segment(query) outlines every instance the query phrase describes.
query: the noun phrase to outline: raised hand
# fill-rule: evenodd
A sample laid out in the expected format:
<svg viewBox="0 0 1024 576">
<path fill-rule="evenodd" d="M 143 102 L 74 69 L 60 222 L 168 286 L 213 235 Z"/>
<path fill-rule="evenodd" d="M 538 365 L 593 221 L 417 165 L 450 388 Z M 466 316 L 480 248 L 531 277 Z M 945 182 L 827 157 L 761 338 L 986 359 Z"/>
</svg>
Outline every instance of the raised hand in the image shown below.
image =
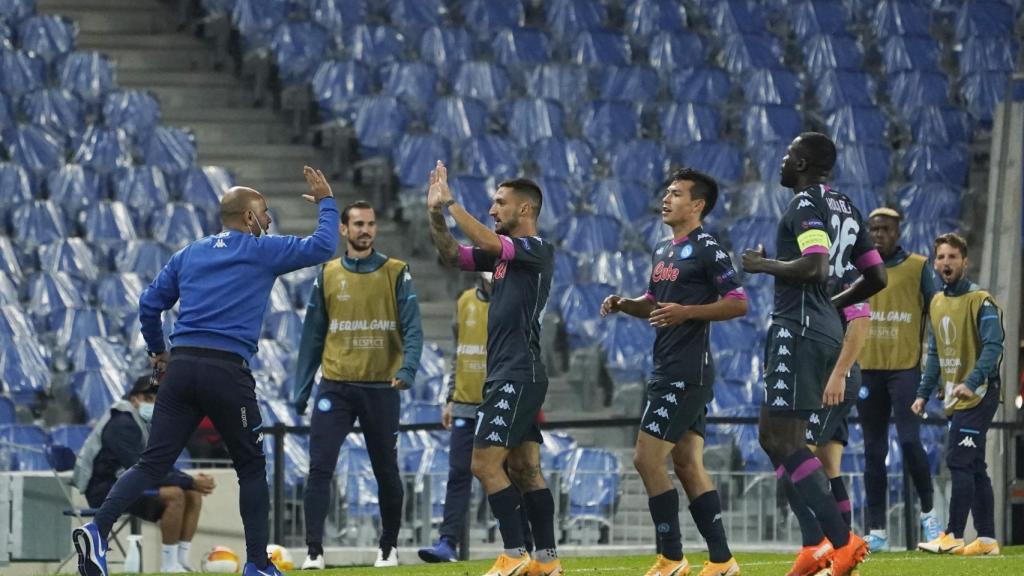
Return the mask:
<svg viewBox="0 0 1024 576">
<path fill-rule="evenodd" d="M 333 196 L 332 190 L 323 173 L 319 170 L 314 169 L 309 166 L 304 166 L 304 176 L 309 187 L 310 194 L 303 194 L 303 198 L 309 202 L 316 203 L 325 198 Z"/>
<path fill-rule="evenodd" d="M 618 295 L 609 295 L 602 303 L 600 310 L 600 315 L 602 318 L 619 311 L 619 305 L 622 300 L 622 297 Z"/>
<path fill-rule="evenodd" d="M 433 212 L 440 211 L 445 204 L 453 198 L 448 185 L 447 176 L 447 169 L 443 163 L 439 160 L 436 164 L 435 169 L 431 171 L 429 181 L 427 204 L 429 210 Z"/>
</svg>

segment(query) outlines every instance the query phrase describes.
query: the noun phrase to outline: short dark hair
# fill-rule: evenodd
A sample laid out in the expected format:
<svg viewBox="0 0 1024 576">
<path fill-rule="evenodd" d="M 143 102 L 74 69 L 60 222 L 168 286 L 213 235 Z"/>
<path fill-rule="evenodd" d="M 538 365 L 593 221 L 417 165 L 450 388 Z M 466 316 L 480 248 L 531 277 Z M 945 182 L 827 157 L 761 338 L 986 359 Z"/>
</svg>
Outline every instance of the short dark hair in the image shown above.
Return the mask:
<svg viewBox="0 0 1024 576">
<path fill-rule="evenodd" d="M 705 205 L 701 213 L 701 219 L 705 218 L 713 210 L 716 205 L 719 192 L 719 188 L 717 182 L 710 176 L 692 168 L 686 167 L 677 170 L 671 174 L 668 183 L 679 181 L 689 181 L 694 183 L 691 189 L 691 198 L 696 199 L 701 199 L 705 201 Z"/>
<path fill-rule="evenodd" d="M 832 170 L 836 162 L 837 154 L 835 145 L 831 139 L 826 135 L 818 132 L 803 132 L 798 137 L 800 140 L 800 146 L 805 153 L 804 159 L 811 165 L 823 170 L 828 171 Z"/>
<path fill-rule="evenodd" d="M 525 178 L 516 178 L 501 182 L 497 188 L 507 187 L 512 188 L 516 194 L 526 198 L 530 203 L 534 205 L 535 213 L 535 217 L 539 217 L 543 202 L 543 194 L 541 188 L 535 181 Z"/>
<path fill-rule="evenodd" d="M 352 208 L 362 209 L 373 209 L 373 206 L 368 201 L 362 200 L 357 200 L 343 207 L 341 215 L 341 223 L 348 226 L 349 218 L 349 213 Z"/>
<path fill-rule="evenodd" d="M 947 244 L 959 250 L 963 258 L 968 257 L 968 250 L 967 241 L 960 235 L 952 232 L 943 234 L 937 237 L 934 242 L 934 248 L 937 252 L 938 247 L 944 244 Z"/>
<path fill-rule="evenodd" d="M 156 394 L 158 389 L 158 384 L 153 375 L 151 374 L 137 377 L 124 396 L 126 399 L 135 396 L 143 396 L 149 394 Z"/>
</svg>

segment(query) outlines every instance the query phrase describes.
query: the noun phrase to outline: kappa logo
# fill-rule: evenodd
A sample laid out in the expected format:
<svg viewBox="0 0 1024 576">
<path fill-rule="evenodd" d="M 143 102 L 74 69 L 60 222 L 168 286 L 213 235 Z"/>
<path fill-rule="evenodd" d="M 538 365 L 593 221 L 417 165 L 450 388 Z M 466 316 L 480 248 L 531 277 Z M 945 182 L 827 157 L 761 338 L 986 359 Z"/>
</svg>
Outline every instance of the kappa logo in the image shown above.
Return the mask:
<svg viewBox="0 0 1024 576">
<path fill-rule="evenodd" d="M 971 436 L 964 436 L 962 440 L 957 445 L 960 446 L 970 448 L 977 448 L 976 444 Z"/>
<path fill-rule="evenodd" d="M 779 373 L 789 373 L 791 372 L 787 365 L 782 363 L 779 363 L 776 368 L 775 371 Z"/>
<path fill-rule="evenodd" d="M 798 204 L 797 208 L 799 209 L 801 208 L 814 206 L 810 200 L 801 199 Z"/>
<path fill-rule="evenodd" d="M 712 523 L 717 522 L 722 520 L 722 514 L 720 513 L 716 513 L 712 520 Z"/>
<path fill-rule="evenodd" d="M 507 400 L 503 399 L 502 399 L 495 405 L 499 409 L 505 410 L 509 410 L 510 406 Z"/>
<path fill-rule="evenodd" d="M 772 404 L 772 406 L 777 407 L 785 407 L 789 406 L 787 402 L 781 397 L 776 397 L 776 398 Z"/>
<path fill-rule="evenodd" d="M 492 431 L 485 439 L 488 441 L 501 443 L 503 442 L 501 438 L 496 432 Z"/>
<path fill-rule="evenodd" d="M 814 440 L 814 436 L 811 430 L 806 428 L 805 433 L 805 439 L 808 441 L 812 441 Z"/>
<path fill-rule="evenodd" d="M 706 232 L 702 232 L 697 235 L 696 239 L 699 241 L 708 239 L 712 238 L 711 234 L 710 234 Z"/>
<path fill-rule="evenodd" d="M 685 389 L 686 383 L 683 381 L 675 381 L 677 382 L 672 382 L 670 385 L 681 390 Z"/>
<path fill-rule="evenodd" d="M 661 433 L 660 426 L 655 422 L 651 422 L 644 428 L 647 430 L 660 435 Z"/>
<path fill-rule="evenodd" d="M 810 424 L 820 425 L 820 419 L 817 413 L 812 413 L 809 419 Z"/>
<path fill-rule="evenodd" d="M 214 248 L 226 248 L 227 246 L 225 242 L 220 238 L 218 238 L 214 245 Z"/>
<path fill-rule="evenodd" d="M 654 414 L 663 418 L 668 419 L 669 415 L 665 407 L 663 406 L 653 412 L 655 413 Z"/>
<path fill-rule="evenodd" d="M 788 329 L 784 328 L 780 328 L 776 336 L 779 338 L 791 338 L 792 336 Z"/>
<path fill-rule="evenodd" d="M 773 389 L 778 390 L 789 390 L 789 388 L 783 380 L 779 379 L 775 384 Z"/>
<path fill-rule="evenodd" d="M 810 193 L 805 190 L 800 192 L 795 196 L 798 198 L 811 198 L 811 197 Z"/>
<path fill-rule="evenodd" d="M 503 427 L 507 427 L 507 424 L 504 419 L 500 416 L 496 416 L 489 422 L 494 425 Z"/>
<path fill-rule="evenodd" d="M 715 254 L 715 262 L 728 259 L 728 254 L 721 250 L 717 250 Z"/>
<path fill-rule="evenodd" d="M 665 395 L 661 398 L 663 399 L 670 403 L 674 405 L 678 405 L 678 402 L 675 394 L 673 393 L 669 393 Z"/>
<path fill-rule="evenodd" d="M 500 391 L 509 394 L 516 394 L 516 390 L 512 384 L 513 383 L 506 383 L 505 385 L 501 387 Z"/>
<path fill-rule="evenodd" d="M 787 347 L 785 345 L 781 345 L 778 349 L 777 354 L 780 356 L 791 356 L 791 354 Z"/>
</svg>

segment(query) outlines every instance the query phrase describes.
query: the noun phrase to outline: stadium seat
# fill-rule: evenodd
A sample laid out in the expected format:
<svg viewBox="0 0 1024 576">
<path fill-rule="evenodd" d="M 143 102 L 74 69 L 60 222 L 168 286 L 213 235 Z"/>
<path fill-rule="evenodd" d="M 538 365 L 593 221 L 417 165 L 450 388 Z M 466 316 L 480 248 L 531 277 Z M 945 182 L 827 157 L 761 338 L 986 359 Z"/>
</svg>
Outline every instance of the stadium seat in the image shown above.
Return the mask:
<svg viewBox="0 0 1024 576">
<path fill-rule="evenodd" d="M 890 149 L 884 146 L 868 145 L 855 145 L 851 144 L 840 147 L 838 151 L 836 165 L 833 171 L 834 179 L 839 181 L 880 188 L 884 187 L 889 180 L 891 161 Z"/>
<path fill-rule="evenodd" d="M 21 165 L 8 162 L 0 162 L 0 213 L 6 221 L 7 214 L 16 207 L 32 201 L 35 195 L 31 179 L 29 175 Z"/>
<path fill-rule="evenodd" d="M 85 414 L 87 423 L 94 422 L 106 414 L 113 402 L 123 397 L 126 391 L 127 376 L 112 367 L 106 367 L 95 370 L 84 370 L 73 373 L 70 378 L 70 386 L 72 393 L 80 404 Z"/>
<path fill-rule="evenodd" d="M 354 109 L 354 101 L 370 92 L 371 76 L 363 64 L 351 61 L 327 60 L 319 65 L 311 81 L 313 98 L 318 106 L 320 116 L 322 120 L 348 117 Z"/>
<path fill-rule="evenodd" d="M 18 303 L 0 305 L 0 342 L 5 342 L 20 341 L 27 342 L 36 340 L 36 332 L 31 319 L 21 307 Z"/>
<path fill-rule="evenodd" d="M 905 250 L 922 254 L 930 254 L 934 248 L 933 243 L 935 238 L 942 234 L 959 231 L 959 219 L 944 220 L 908 219 L 902 224 L 901 233 L 901 245 Z"/>
<path fill-rule="evenodd" d="M 48 366 L 48 361 L 41 346 L 34 341 L 10 341 L 0 344 L 0 380 L 5 394 L 13 400 L 16 405 L 35 405 L 39 395 L 44 395 L 50 392 L 51 376 Z"/>
<path fill-rule="evenodd" d="M 586 30 L 579 33 L 570 48 L 570 62 L 591 67 L 620 66 L 628 66 L 632 61 L 630 45 L 625 35 L 616 31 L 602 29 L 600 30 Z"/>
<path fill-rule="evenodd" d="M 617 316 L 603 321 L 601 340 L 601 350 L 604 356 L 604 366 L 608 370 L 613 386 L 629 383 L 645 382 L 652 365 L 651 358 L 655 335 L 653 330 L 645 322 L 622 316 Z"/>
<path fill-rule="evenodd" d="M 874 9 L 873 20 L 873 28 L 880 38 L 905 36 L 910 37 L 925 37 L 929 35 L 930 13 L 925 5 L 912 2 L 904 2 L 897 0 L 881 0 Z"/>
<path fill-rule="evenodd" d="M 99 337 L 103 339 L 119 339 L 119 328 L 115 320 L 97 308 L 72 308 L 64 310 L 61 315 L 53 319 L 52 334 L 54 348 L 53 353 L 55 357 L 53 363 L 55 368 L 62 371 L 66 369 L 66 365 L 61 362 L 69 350 L 73 349 L 81 340 L 91 337 Z"/>
<path fill-rule="evenodd" d="M 618 250 L 621 246 L 621 230 L 622 226 L 619 221 L 609 216 L 589 214 L 568 215 L 563 248 L 577 255 L 591 255 L 601 252 Z"/>
<path fill-rule="evenodd" d="M 297 352 L 302 332 L 303 321 L 299 314 L 293 310 L 270 313 L 263 324 L 263 338 L 274 340 L 293 352 Z"/>
<path fill-rule="evenodd" d="M 31 52 L 2 48 L 0 52 L 0 91 L 12 97 L 42 89 L 47 87 L 46 62 L 39 56 Z"/>
<path fill-rule="evenodd" d="M 442 97 L 434 105 L 430 119 L 430 125 L 433 132 L 445 137 L 451 142 L 460 142 L 469 138 L 484 135 L 487 124 L 487 107 L 480 101 L 474 98 Z"/>
<path fill-rule="evenodd" d="M 636 137 L 639 124 L 639 116 L 633 104 L 620 101 L 606 101 L 596 100 L 587 104 L 581 109 L 578 122 L 580 126 L 584 137 L 600 154 L 610 150 L 622 142 L 631 140 Z"/>
<path fill-rule="evenodd" d="M 838 35 L 819 35 L 810 37 L 802 43 L 804 62 L 808 73 L 816 77 L 830 70 L 861 71 L 863 67 L 863 51 L 858 42 L 853 36 L 840 34 Z"/>
<path fill-rule="evenodd" d="M 405 424 L 437 424 L 441 422 L 441 405 L 436 402 L 413 401 L 402 406 L 400 419 L 400 423 Z"/>
<path fill-rule="evenodd" d="M 680 32 L 686 29 L 687 23 L 686 9 L 683 5 L 672 0 L 633 0 L 626 6 L 625 30 L 632 37 L 640 41 L 644 41 L 661 32 Z"/>
<path fill-rule="evenodd" d="M 610 527 L 612 516 L 617 506 L 619 497 L 621 465 L 614 453 L 600 448 L 576 448 L 565 457 L 561 487 L 561 492 L 567 500 L 566 516 L 570 525 L 590 520 Z"/>
<path fill-rule="evenodd" d="M 138 237 L 134 223 L 126 206 L 121 202 L 104 200 L 85 209 L 79 216 L 79 221 L 83 235 L 87 242 L 95 246 L 115 246 Z"/>
<path fill-rule="evenodd" d="M 105 55 L 98 52 L 70 52 L 59 62 L 57 79 L 59 87 L 67 89 L 77 94 L 86 102 L 92 104 L 97 104 L 101 102 L 107 93 L 116 88 L 114 66 Z"/>
<path fill-rule="evenodd" d="M 774 105 L 795 106 L 801 102 L 802 91 L 797 76 L 788 70 L 782 69 L 755 69 L 745 76 L 743 84 L 745 99 L 748 104 Z"/>
<path fill-rule="evenodd" d="M 53 14 L 33 16 L 21 22 L 18 27 L 19 48 L 39 55 L 48 63 L 54 62 L 58 58 L 74 50 L 77 33 L 77 26 L 70 18 Z"/>
<path fill-rule="evenodd" d="M 740 152 L 734 145 L 723 142 L 714 142 L 703 141 L 693 143 L 679 149 L 673 159 L 678 165 L 691 167 L 706 173 L 717 179 L 721 185 L 730 186 L 739 182 L 742 178 L 742 157 Z"/>
<path fill-rule="evenodd" d="M 177 250 L 194 241 L 205 236 L 202 222 L 199 216 L 191 205 L 182 203 L 170 203 L 156 210 L 156 215 L 151 221 L 150 231 L 152 238 L 168 246 L 173 250 Z"/>
<path fill-rule="evenodd" d="M 1015 56 L 1018 52 L 1018 45 L 1004 37 L 969 37 L 964 41 L 959 60 L 959 68 L 961 75 L 977 72 L 999 72 L 1010 73 L 1014 68 Z"/>
<path fill-rule="evenodd" d="M 778 223 L 778 219 L 767 215 L 756 215 L 751 217 L 736 219 L 729 230 L 733 253 L 741 253 L 746 249 L 754 249 L 759 245 L 763 245 L 769 258 L 776 254 L 776 239 Z"/>
<path fill-rule="evenodd" d="M 443 25 L 449 10 L 444 0 L 387 0 L 387 14 L 392 24 L 402 32 L 417 34 L 425 28 Z"/>
<path fill-rule="evenodd" d="M 926 72 L 918 71 L 889 75 L 888 82 L 890 101 L 897 112 L 904 117 L 909 117 L 922 106 L 940 106 L 949 104 L 949 82 L 944 74 L 937 72 Z"/>
<path fill-rule="evenodd" d="M 81 140 L 72 156 L 72 162 L 80 164 L 102 175 L 109 174 L 120 168 L 131 166 L 132 162 L 131 144 L 127 135 L 124 130 L 95 124 L 89 126 L 81 138 Z"/>
<path fill-rule="evenodd" d="M 13 277 L 5 274 L 0 276 L 0 306 L 9 305 L 20 305 L 21 296 L 19 287 L 21 279 L 19 269 L 19 275 Z"/>
<path fill-rule="evenodd" d="M 69 349 L 68 359 L 71 371 L 97 371 L 109 367 L 123 373 L 128 371 L 129 364 L 124 347 L 109 339 L 99 336 L 90 336 L 77 340 Z"/>
<path fill-rule="evenodd" d="M 779 219 L 785 211 L 793 197 L 792 192 L 779 186 L 776 182 L 755 181 L 747 183 L 735 194 L 731 204 L 733 214 L 740 218 L 749 217 L 757 217 Z M 776 172 L 781 161 L 781 157 L 776 160 Z"/>
<path fill-rule="evenodd" d="M 805 0 L 795 5 L 792 27 L 796 37 L 802 41 L 817 35 L 833 36 L 846 33 L 849 19 L 846 8 L 840 0 Z"/>
<path fill-rule="evenodd" d="M 456 96 L 475 98 L 486 104 L 492 110 L 508 98 L 511 83 L 508 74 L 501 66 L 489 61 L 468 61 L 459 65 L 452 86 L 453 92 Z"/>
<path fill-rule="evenodd" d="M 910 128 L 913 142 L 922 145 L 942 145 L 957 144 L 967 142 L 971 136 L 966 112 L 962 108 L 947 106 L 922 106 L 913 112 L 909 117 Z"/>
<path fill-rule="evenodd" d="M 23 117 L 33 124 L 65 138 L 75 139 L 81 135 L 85 128 L 85 112 L 81 100 L 71 91 L 51 88 L 28 93 L 22 96 L 20 102 L 20 110 Z"/>
<path fill-rule="evenodd" d="M 96 303 L 103 311 L 122 318 L 133 313 L 137 312 L 139 299 L 145 286 L 137 274 L 129 272 L 127 273 L 114 273 L 102 275 L 95 283 L 95 295 Z"/>
<path fill-rule="evenodd" d="M 557 295 L 555 303 L 564 326 L 568 340 L 569 349 L 574 350 L 596 344 L 606 329 L 606 325 L 599 316 L 599 312 L 602 301 L 609 295 L 615 293 L 615 287 L 607 284 L 589 283 L 577 283 L 567 287 L 564 291 Z M 595 255 L 595 252 L 585 253 L 581 252 L 576 255 L 588 257 Z"/>
<path fill-rule="evenodd" d="M 0 396 L 0 425 L 16 424 L 16 408 L 13 402 L 5 396 Z"/>
<path fill-rule="evenodd" d="M 488 40 L 492 38 L 502 29 L 512 29 L 523 25 L 525 21 L 525 10 L 521 0 L 466 0 L 462 5 L 461 11 L 467 28 L 480 40 Z"/>
<path fill-rule="evenodd" d="M 558 225 L 560 217 L 569 213 L 571 205 L 577 200 L 578 196 L 571 183 L 561 178 L 545 178 L 534 179 L 543 192 L 543 208 L 538 221 L 538 225 L 544 235 L 551 241 L 558 243 L 561 239 L 561 231 Z"/>
<path fill-rule="evenodd" d="M 123 273 L 133 272 L 138 274 L 143 283 L 148 284 L 153 280 L 170 258 L 173 252 L 155 240 L 132 240 L 115 247 L 113 254 L 114 269 L 118 272 Z"/>
<path fill-rule="evenodd" d="M 628 224 L 646 214 L 651 213 L 655 195 L 653 187 L 634 180 L 630 180 L 625 177 L 595 180 L 586 195 L 586 202 L 593 206 L 597 214 L 611 217 L 623 224 Z M 637 160 L 630 157 L 624 161 Z M 664 171 L 660 176 L 664 177 Z"/>
<path fill-rule="evenodd" d="M 588 31 L 602 27 L 607 18 L 607 13 L 606 9 L 599 0 L 551 0 L 543 4 L 545 15 L 546 28 L 550 29 L 556 37 L 564 41 L 576 37 L 579 33 Z"/>
<path fill-rule="evenodd" d="M 558 463 L 565 461 L 568 452 L 575 450 L 578 446 L 578 442 L 567 433 L 555 431 L 542 430 L 541 459 L 541 466 L 543 470 L 552 471 L 558 469 Z"/>
<path fill-rule="evenodd" d="M 955 38 L 960 41 L 967 42 L 978 38 L 1001 39 L 1008 39 L 1014 34 L 1015 10 L 1020 8 L 1020 3 L 983 0 L 982 1 L 966 2 L 959 4 L 955 25 Z"/>
<path fill-rule="evenodd" d="M 651 270 L 651 258 L 648 253 L 631 250 L 618 252 L 603 252 L 598 254 L 590 264 L 590 276 L 593 281 L 603 284 L 614 286 L 618 289 L 619 293 L 633 297 L 645 293 L 647 289 Z"/>
<path fill-rule="evenodd" d="M 69 424 L 56 426 L 50 431 L 51 440 L 54 445 L 65 446 L 77 454 L 80 450 L 92 429 L 89 425 Z"/>
<path fill-rule="evenodd" d="M 82 281 L 91 282 L 95 281 L 99 275 L 99 270 L 93 254 L 90 249 L 81 238 L 66 238 L 39 246 L 37 253 L 40 272 L 65 272 L 69 275 Z"/>
<path fill-rule="evenodd" d="M 508 125 L 509 133 L 520 148 L 525 151 L 530 149 L 537 141 L 548 138 L 560 138 L 564 136 L 565 115 L 562 108 L 558 102 L 539 98 L 520 98 L 512 102 Z"/>
<path fill-rule="evenodd" d="M 702 67 L 676 70 L 670 78 L 670 89 L 674 102 L 707 104 L 717 106 L 728 99 L 731 90 L 729 76 L 725 71 L 719 68 Z"/>
<path fill-rule="evenodd" d="M 966 103 L 967 110 L 972 117 L 984 125 L 991 125 L 996 106 L 1004 97 L 1008 78 L 1005 72 L 979 72 L 965 75 L 961 80 L 961 93 Z"/>
<path fill-rule="evenodd" d="M 845 106 L 830 113 L 826 119 L 827 132 L 838 145 L 850 144 L 878 145 L 887 146 L 887 123 L 882 111 L 876 107 L 859 107 Z"/>
<path fill-rule="evenodd" d="M 492 200 L 491 196 L 495 190 L 494 179 L 486 176 L 458 175 L 450 179 L 450 187 L 453 195 L 465 209 L 479 221 L 487 224 L 493 221 L 488 215 Z"/>
<path fill-rule="evenodd" d="M 33 174 L 42 175 L 59 169 L 64 163 L 66 154 L 64 143 L 45 129 L 29 124 L 21 124 L 3 129 L 2 138 L 7 157 L 12 161 L 22 165 Z"/>
<path fill-rule="evenodd" d="M 596 70 L 594 75 L 597 97 L 604 100 L 622 100 L 646 103 L 657 99 L 659 91 L 659 78 L 655 69 L 645 66 L 632 65 L 634 66 L 612 66 Z"/>
<path fill-rule="evenodd" d="M 577 261 L 573 255 L 564 251 L 556 251 L 555 256 L 554 267 L 551 290 L 551 294 L 560 294 L 570 286 L 577 282 Z"/>
<path fill-rule="evenodd" d="M 407 110 L 396 98 L 389 96 L 367 96 L 359 99 L 356 104 L 354 128 L 358 138 L 360 147 L 365 157 L 389 156 L 392 147 L 404 132 L 409 116 Z"/>
<path fill-rule="evenodd" d="M 825 70 L 818 78 L 814 94 L 818 101 L 821 110 L 825 115 L 845 106 L 862 107 L 872 107 L 877 105 L 875 94 L 876 88 L 873 79 L 867 74 L 863 72 L 844 70 Z"/>
<path fill-rule="evenodd" d="M 435 26 L 426 30 L 421 36 L 419 46 L 420 57 L 424 62 L 434 65 L 443 77 L 448 78 L 461 62 L 473 60 L 475 54 L 472 41 L 468 32 L 463 29 L 444 26 L 440 27 Z M 502 6 L 511 6 L 514 2 L 506 2 L 502 0 L 498 2 L 491 1 Z"/>
<path fill-rule="evenodd" d="M 462 172 L 471 175 L 483 177 L 492 177 L 500 181 L 506 179 L 516 177 L 520 171 L 515 150 L 508 140 L 496 135 L 486 134 L 465 141 L 460 148 L 458 165 L 462 167 Z"/>
<path fill-rule="evenodd" d="M 619 179 L 637 181 L 642 188 L 632 191 L 641 194 L 644 199 L 648 201 L 648 192 L 658 187 L 664 180 L 670 165 L 670 157 L 666 150 L 659 142 L 649 139 L 639 139 L 624 143 L 611 152 L 612 173 Z M 642 207 L 647 208 L 650 202 L 644 202 Z"/>
<path fill-rule="evenodd" d="M 873 188 L 861 184 L 836 181 L 832 187 L 836 190 L 848 196 L 864 217 L 875 209 L 881 206 L 881 202 L 878 195 Z"/>
<path fill-rule="evenodd" d="M 97 203 L 102 195 L 103 183 L 98 174 L 77 164 L 66 164 L 56 171 L 46 174 L 46 186 L 49 198 L 56 204 L 64 207 L 69 217 L 73 219 L 83 210 Z"/>
<path fill-rule="evenodd" d="M 547 36 L 542 29 L 528 27 L 517 27 L 513 28 L 507 28 L 497 32 L 492 44 L 492 50 L 496 62 L 508 69 L 518 68 L 527 69 L 531 67 L 548 63 L 551 59 L 551 50 Z"/>
<path fill-rule="evenodd" d="M 181 193 L 181 200 L 192 205 L 200 216 L 206 234 L 215 233 L 220 227 L 220 200 L 230 187 L 234 185 L 234 179 L 227 169 L 219 166 L 193 166 L 185 172 Z"/>
<path fill-rule="evenodd" d="M 968 182 L 968 175 L 970 156 L 965 144 L 934 145 L 934 146 L 913 144 L 903 154 L 900 162 L 902 171 L 910 181 L 923 184 L 943 183 L 958 188 L 966 186 Z"/>
<path fill-rule="evenodd" d="M 311 18 L 327 30 L 339 36 L 345 31 L 349 30 L 355 26 L 366 22 L 368 13 L 367 0 L 308 0 L 308 7 Z"/>
<path fill-rule="evenodd" d="M 190 131 L 183 129 L 157 126 L 153 131 L 145 146 L 144 153 L 146 164 L 160 168 L 168 176 L 177 176 L 195 164 L 198 153 L 195 138 Z"/>
<path fill-rule="evenodd" d="M 60 206 L 51 200 L 34 200 L 16 207 L 11 216 L 11 228 L 14 241 L 24 247 L 30 247 L 57 241 L 67 236 L 66 220 Z"/>
<path fill-rule="evenodd" d="M 542 175 L 547 178 L 558 178 L 580 182 L 589 180 L 593 171 L 595 159 L 593 152 L 586 142 L 578 139 L 546 138 L 534 143 L 530 148 L 532 157 Z"/>
<path fill-rule="evenodd" d="M 0 465 L 0 469 L 14 471 L 41 471 L 50 470 L 50 466 L 46 456 L 45 449 L 51 440 L 48 433 L 38 426 L 10 424 L 11 425 L 0 425 L 0 450 L 9 460 L 6 466 Z"/>
<path fill-rule="evenodd" d="M 540 98 L 545 98 L 557 101 L 571 108 L 575 108 L 581 87 L 586 86 L 588 82 L 587 68 L 575 64 L 549 63 L 530 68 L 526 72 L 526 86 L 528 94 Z"/>
<path fill-rule="evenodd" d="M 422 187 L 426 181 L 428 175 L 434 168 L 438 160 L 443 161 L 446 166 L 451 166 L 452 153 L 448 141 L 440 136 L 433 134 L 405 134 L 399 143 L 395 151 L 395 171 L 401 186 L 412 188 Z"/>
<path fill-rule="evenodd" d="M 317 23 L 306 21 L 299 22 L 285 22 L 275 28 L 270 44 L 277 67 L 278 76 L 283 86 L 309 83 L 312 77 L 328 49 L 330 41 L 328 32 Z"/>
<path fill-rule="evenodd" d="M 114 199 L 124 204 L 138 228 L 142 230 L 148 229 L 151 221 L 170 200 L 170 193 L 163 173 L 155 166 L 135 166 L 119 169 L 112 176 Z"/>
<path fill-rule="evenodd" d="M 288 4 L 270 0 L 235 0 L 231 19 L 241 38 L 243 51 L 247 52 L 253 49 L 268 46 L 275 30 L 286 20 L 288 13 Z"/>
<path fill-rule="evenodd" d="M 403 62 L 386 65 L 382 72 L 383 92 L 396 98 L 400 101 L 412 112 L 421 117 L 431 110 L 437 97 L 438 76 L 433 67 L 422 62 Z"/>
<path fill-rule="evenodd" d="M 375 66 L 390 62 L 402 60 L 406 50 L 406 40 L 402 33 L 394 28 L 386 26 L 357 25 L 351 32 L 346 42 L 346 47 L 354 60 L 370 66 Z"/>
<path fill-rule="evenodd" d="M 783 51 L 777 40 L 772 37 L 764 35 L 738 35 L 725 38 L 723 42 L 724 46 L 720 55 L 719 64 L 727 71 L 734 75 L 744 76 L 758 69 L 767 69 L 783 68 L 782 59 Z"/>
<path fill-rule="evenodd" d="M 904 36 L 893 36 L 886 39 L 881 49 L 883 67 L 888 74 L 894 74 L 900 72 L 927 71 L 938 71 L 938 61 L 941 51 L 937 42 L 930 37 Z"/>
<path fill-rule="evenodd" d="M 961 211 L 961 195 L 958 188 L 934 183 L 924 184 L 911 183 L 901 187 L 897 194 L 897 200 L 902 212 L 908 220 L 921 221 L 952 220 L 960 219 Z"/>
<path fill-rule="evenodd" d="M 347 516 L 351 519 L 372 518 L 379 518 L 378 486 L 370 464 L 368 452 L 365 447 L 353 446 L 347 441 L 342 447 L 336 475 L 339 479 L 339 487 L 343 487 L 342 493 Z"/>
<path fill-rule="evenodd" d="M 0 19 L 10 23 L 15 24 L 35 14 L 36 10 L 36 4 L 35 0 L 2 0 L 0 3 Z"/>
<path fill-rule="evenodd" d="M 706 48 L 699 35 L 689 31 L 671 32 L 666 31 L 656 34 L 651 40 L 648 50 L 648 63 L 665 76 L 677 70 L 698 68 L 706 64 Z"/>
</svg>

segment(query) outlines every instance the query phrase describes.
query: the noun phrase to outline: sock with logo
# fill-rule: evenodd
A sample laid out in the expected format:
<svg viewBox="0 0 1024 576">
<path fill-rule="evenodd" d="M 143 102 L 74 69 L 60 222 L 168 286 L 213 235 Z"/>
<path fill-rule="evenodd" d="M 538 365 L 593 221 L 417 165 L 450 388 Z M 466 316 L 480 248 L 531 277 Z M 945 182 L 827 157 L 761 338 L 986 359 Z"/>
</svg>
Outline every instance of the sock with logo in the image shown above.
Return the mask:
<svg viewBox="0 0 1024 576">
<path fill-rule="evenodd" d="M 488 495 L 488 502 L 497 521 L 506 555 L 517 557 L 525 553 L 520 509 L 523 505 L 521 493 L 511 483 L 508 487 L 492 494 Z"/>
<path fill-rule="evenodd" d="M 178 564 L 178 544 L 163 544 L 161 548 L 161 572 L 171 572 L 176 571 Z"/>
<path fill-rule="evenodd" d="M 728 561 L 732 556 L 727 540 L 722 519 L 721 504 L 717 490 L 712 490 L 701 495 L 692 501 L 690 505 L 690 511 L 699 531 L 707 543 L 710 561 L 714 563 L 720 563 Z"/>
<path fill-rule="evenodd" d="M 533 537 L 535 548 L 535 558 L 542 562 L 550 562 L 557 558 L 554 528 L 554 502 L 552 494 L 548 488 L 527 492 L 522 495 Z"/>
<path fill-rule="evenodd" d="M 975 478 L 973 472 L 965 468 L 955 467 L 949 469 L 952 487 L 949 508 L 947 533 L 951 533 L 956 538 L 962 538 L 969 513 L 975 498 Z"/>
<path fill-rule="evenodd" d="M 179 541 L 178 545 L 178 553 L 179 563 L 184 567 L 190 567 L 191 565 L 189 561 L 191 542 L 183 541 Z"/>
<path fill-rule="evenodd" d="M 683 557 L 679 519 L 679 498 L 678 493 L 674 488 L 661 494 L 649 498 L 649 509 L 656 529 L 660 552 L 665 558 L 674 561 L 680 561 Z"/>
<path fill-rule="evenodd" d="M 776 472 L 780 482 L 784 487 L 786 496 L 791 510 L 797 519 L 801 532 L 802 546 L 816 546 L 824 539 L 824 535 L 818 522 L 802 497 L 785 474 L 784 468 L 780 467 Z"/>
<path fill-rule="evenodd" d="M 785 458 L 784 467 L 791 481 L 813 513 L 825 535 L 836 549 L 843 547 L 848 543 L 850 532 L 829 489 L 828 480 L 822 468 L 821 462 L 804 446 Z"/>
<path fill-rule="evenodd" d="M 845 484 L 841 476 L 829 479 L 829 481 L 833 497 L 836 501 L 838 507 L 842 517 L 848 529 L 852 529 L 852 507 Z"/>
</svg>

